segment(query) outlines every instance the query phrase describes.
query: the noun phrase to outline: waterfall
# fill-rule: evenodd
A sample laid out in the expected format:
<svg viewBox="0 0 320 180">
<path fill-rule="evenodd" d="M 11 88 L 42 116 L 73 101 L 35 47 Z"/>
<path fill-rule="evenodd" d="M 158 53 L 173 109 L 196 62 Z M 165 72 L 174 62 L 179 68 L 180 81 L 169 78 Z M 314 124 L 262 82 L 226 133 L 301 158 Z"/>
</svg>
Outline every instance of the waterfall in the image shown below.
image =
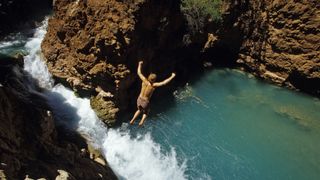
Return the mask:
<svg viewBox="0 0 320 180">
<path fill-rule="evenodd" d="M 96 148 L 100 149 L 110 166 L 120 179 L 137 179 L 141 180 L 146 179 L 186 179 L 185 170 L 186 172 L 186 163 L 179 163 L 176 157 L 176 153 L 173 147 L 169 153 L 162 150 L 160 145 L 154 141 L 150 133 L 136 137 L 132 137 L 126 123 L 120 128 L 116 129 L 108 129 L 98 118 L 91 107 L 89 99 L 85 98 L 80 98 L 74 95 L 73 91 L 59 84 L 55 85 L 51 75 L 48 71 L 46 64 L 42 60 L 40 46 L 43 39 L 46 33 L 48 19 L 46 19 L 39 28 L 36 29 L 34 37 L 29 39 L 25 46 L 29 54 L 24 58 L 25 62 L 24 69 L 30 73 L 32 77 L 38 80 L 39 85 L 47 90 L 45 94 L 53 110 L 53 114 L 58 121 L 76 130 L 83 135 L 87 137 L 88 141 Z"/>
<path fill-rule="evenodd" d="M 51 89 L 53 86 L 54 81 L 53 80 L 50 73 L 49 72 L 46 65 L 41 59 L 41 43 L 46 33 L 46 29 L 48 24 L 48 18 L 46 18 L 42 23 L 42 25 L 36 29 L 36 30 L 33 37 L 28 40 L 25 46 L 25 47 L 29 54 L 28 55 L 24 57 L 24 70 L 25 70 L 30 73 L 33 78 L 38 80 L 39 84 L 39 86 L 44 88 Z"/>
</svg>

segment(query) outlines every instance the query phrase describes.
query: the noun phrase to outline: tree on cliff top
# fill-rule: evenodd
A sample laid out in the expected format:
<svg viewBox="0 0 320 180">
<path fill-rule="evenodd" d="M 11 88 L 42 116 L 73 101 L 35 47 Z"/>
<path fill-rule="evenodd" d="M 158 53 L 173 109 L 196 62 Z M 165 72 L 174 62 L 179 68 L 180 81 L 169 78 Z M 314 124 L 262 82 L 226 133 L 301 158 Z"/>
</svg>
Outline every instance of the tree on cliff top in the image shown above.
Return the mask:
<svg viewBox="0 0 320 180">
<path fill-rule="evenodd" d="M 221 19 L 221 13 L 220 9 L 222 1 L 223 0 L 182 0 L 181 3 L 181 10 L 184 15 L 186 18 L 190 32 L 193 34 L 197 33 L 202 31 L 205 24 L 208 20 L 216 21 L 220 21 Z"/>
</svg>

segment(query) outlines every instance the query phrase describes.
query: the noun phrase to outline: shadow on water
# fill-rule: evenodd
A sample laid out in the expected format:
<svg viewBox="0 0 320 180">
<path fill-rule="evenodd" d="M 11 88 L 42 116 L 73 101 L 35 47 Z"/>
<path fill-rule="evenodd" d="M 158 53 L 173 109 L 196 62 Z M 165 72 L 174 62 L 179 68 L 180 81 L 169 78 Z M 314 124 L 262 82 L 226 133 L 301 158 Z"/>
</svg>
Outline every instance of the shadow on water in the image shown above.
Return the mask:
<svg viewBox="0 0 320 180">
<path fill-rule="evenodd" d="M 56 120 L 57 125 L 61 125 L 71 129 L 75 131 L 77 129 L 79 121 L 80 121 L 80 117 L 77 113 L 77 109 L 66 102 L 68 100 L 67 99 L 57 92 L 48 91 L 44 94 L 46 94 L 48 101 L 49 104 L 53 112 L 54 119 Z"/>
<path fill-rule="evenodd" d="M 178 71 L 175 79 L 166 86 L 160 87 L 156 89 L 150 101 L 150 111 L 148 119 L 155 117 L 160 113 L 164 113 L 176 106 L 176 100 L 174 94 L 175 92 L 186 88 L 186 86 L 191 86 L 198 82 L 209 73 L 216 70 L 212 68 L 206 69 L 200 68 L 196 68 L 196 70 L 194 69 L 187 77 L 183 77 L 179 76 L 179 72 Z M 127 111 L 124 115 L 120 117 L 120 123 L 116 125 L 121 127 L 122 122 L 129 122 L 133 115 L 137 109 L 136 104 L 136 98 L 139 96 L 138 91 L 133 94 L 136 94 L 136 97 L 132 98 L 134 102 L 131 102 Z M 141 85 L 141 81 L 138 79 L 134 86 L 140 89 Z M 140 120 L 141 116 L 135 121 L 136 125 Z M 221 76 L 226 76 L 227 78 L 228 74 L 221 74 Z"/>
<path fill-rule="evenodd" d="M 176 84 L 165 87 L 160 87 L 156 89 L 150 101 L 150 110 L 149 117 L 146 119 L 149 119 L 156 116 L 157 114 L 161 113 L 166 112 L 176 106 L 176 100 L 175 102 L 174 92 L 178 89 L 184 88 L 186 82 L 183 83 L 179 82 L 172 82 Z M 121 122 L 129 122 L 133 115 L 137 109 L 136 104 L 136 100 L 139 95 L 140 94 L 136 93 L 137 95 L 133 98 L 135 102 L 131 103 L 130 102 L 130 107 L 125 115 L 124 115 L 120 118 Z M 137 121 L 140 121 L 141 117 L 142 116 L 138 117 L 138 118 L 135 123 L 139 123 Z M 201 78 L 201 76 L 197 76 L 193 78 Z M 122 124 L 117 124 L 120 125 Z"/>
<path fill-rule="evenodd" d="M 175 88 L 170 87 L 170 88 L 163 90 L 165 91 L 160 91 L 157 95 L 157 91 L 154 97 L 153 97 L 151 106 L 152 110 L 150 115 L 153 116 L 163 112 L 167 112 L 170 109 L 174 108 L 176 105 L 176 93 L 178 93 L 182 91 L 186 93 L 189 93 L 184 91 L 188 91 L 193 89 L 189 89 L 192 87 L 202 79 L 209 73 L 218 69 L 211 68 L 209 69 L 205 69 L 198 71 L 194 72 L 192 76 L 188 77 L 190 78 L 179 82 L 176 82 L 175 87 Z M 223 73 L 219 73 L 220 78 L 223 82 L 223 79 L 228 78 L 230 77 L 230 73 L 226 72 L 221 72 Z M 237 90 L 236 86 L 229 86 L 231 92 L 232 91 L 237 91 Z M 222 82 L 215 82 L 215 80 L 210 80 L 209 83 L 215 83 L 219 84 Z M 187 95 L 192 97 L 192 94 Z M 191 93 L 193 92 L 188 92 Z"/>
<path fill-rule="evenodd" d="M 172 108 L 176 105 L 174 95 L 173 97 L 172 93 L 166 93 L 160 96 L 154 96 L 150 102 L 150 111 L 147 118 L 146 123 L 147 123 L 149 118 L 155 117 L 160 113 L 166 112 L 167 111 Z M 120 118 L 120 123 L 116 125 L 121 127 L 122 122 L 126 122 L 129 123 L 134 114 L 137 109 L 136 105 L 128 109 L 127 113 Z M 143 116 L 141 115 L 136 119 L 135 124 L 137 126 Z"/>
</svg>

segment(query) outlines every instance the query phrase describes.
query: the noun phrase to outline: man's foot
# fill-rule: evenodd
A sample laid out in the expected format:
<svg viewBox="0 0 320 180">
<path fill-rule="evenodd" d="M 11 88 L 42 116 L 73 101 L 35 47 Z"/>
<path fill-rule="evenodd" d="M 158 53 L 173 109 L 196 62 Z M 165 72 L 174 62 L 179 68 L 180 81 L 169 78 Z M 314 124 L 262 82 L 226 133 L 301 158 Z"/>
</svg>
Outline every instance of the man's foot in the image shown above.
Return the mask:
<svg viewBox="0 0 320 180">
<path fill-rule="evenodd" d="M 140 122 L 139 123 L 140 128 L 144 123 L 147 117 L 148 116 L 144 113 Z"/>
<path fill-rule="evenodd" d="M 131 120 L 130 123 L 132 126 L 134 124 L 134 120 Z"/>
</svg>

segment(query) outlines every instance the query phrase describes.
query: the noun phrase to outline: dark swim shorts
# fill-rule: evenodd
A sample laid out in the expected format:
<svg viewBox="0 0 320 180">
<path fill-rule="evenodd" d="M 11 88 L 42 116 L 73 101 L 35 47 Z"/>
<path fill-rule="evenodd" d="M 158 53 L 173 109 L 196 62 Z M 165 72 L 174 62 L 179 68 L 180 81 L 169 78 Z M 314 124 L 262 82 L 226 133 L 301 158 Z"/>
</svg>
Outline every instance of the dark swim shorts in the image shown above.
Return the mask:
<svg viewBox="0 0 320 180">
<path fill-rule="evenodd" d="M 140 110 L 141 108 L 146 114 L 149 110 L 149 101 L 146 99 L 139 97 L 138 96 L 137 102 L 137 106 Z"/>
</svg>

